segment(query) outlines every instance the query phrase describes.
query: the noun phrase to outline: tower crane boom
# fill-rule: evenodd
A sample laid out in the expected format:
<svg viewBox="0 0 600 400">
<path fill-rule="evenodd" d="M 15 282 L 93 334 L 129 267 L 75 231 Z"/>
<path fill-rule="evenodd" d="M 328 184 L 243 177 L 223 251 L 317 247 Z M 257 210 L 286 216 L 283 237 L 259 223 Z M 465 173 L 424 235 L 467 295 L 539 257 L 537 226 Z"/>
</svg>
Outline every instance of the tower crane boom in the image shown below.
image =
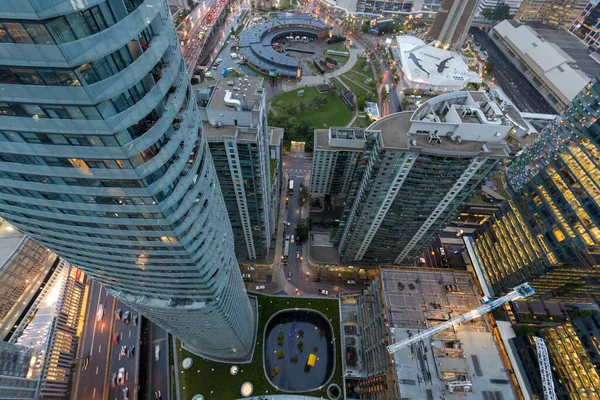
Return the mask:
<svg viewBox="0 0 600 400">
<path fill-rule="evenodd" d="M 536 346 L 540 369 L 543 387 L 544 395 L 545 400 L 556 400 L 556 396 L 555 392 L 554 385 L 552 378 L 552 373 L 549 360 L 547 348 L 545 342 L 541 337 L 534 337 Z"/>
<path fill-rule="evenodd" d="M 491 300 L 477 308 L 440 324 L 424 330 L 400 342 L 389 345 L 387 349 L 390 354 L 393 354 L 397 351 L 434 335 L 447 329 L 456 324 L 468 321 L 481 316 L 508 302 L 522 298 L 530 297 L 534 292 L 534 289 L 526 282 L 513 288 L 513 291 L 499 298 Z"/>
</svg>

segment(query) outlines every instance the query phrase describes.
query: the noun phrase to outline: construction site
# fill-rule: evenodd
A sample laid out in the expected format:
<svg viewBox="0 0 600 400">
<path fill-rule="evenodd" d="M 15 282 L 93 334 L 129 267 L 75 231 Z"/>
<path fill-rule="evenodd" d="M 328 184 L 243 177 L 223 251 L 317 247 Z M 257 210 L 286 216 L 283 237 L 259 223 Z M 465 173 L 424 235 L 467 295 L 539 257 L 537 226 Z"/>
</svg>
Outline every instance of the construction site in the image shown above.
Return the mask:
<svg viewBox="0 0 600 400">
<path fill-rule="evenodd" d="M 406 269 L 381 269 L 379 276 L 357 301 L 358 324 L 363 371 L 360 378 L 349 385 L 350 392 L 363 398 L 376 399 L 424 399 L 431 400 L 455 398 L 494 400 L 514 399 L 515 394 L 500 353 L 500 349 L 495 342 L 486 316 L 478 318 L 488 299 L 482 299 L 470 273 L 445 270 Z M 435 326 L 442 325 L 448 328 L 435 333 Z M 462 318 L 461 322 L 451 321 L 456 318 Z"/>
</svg>

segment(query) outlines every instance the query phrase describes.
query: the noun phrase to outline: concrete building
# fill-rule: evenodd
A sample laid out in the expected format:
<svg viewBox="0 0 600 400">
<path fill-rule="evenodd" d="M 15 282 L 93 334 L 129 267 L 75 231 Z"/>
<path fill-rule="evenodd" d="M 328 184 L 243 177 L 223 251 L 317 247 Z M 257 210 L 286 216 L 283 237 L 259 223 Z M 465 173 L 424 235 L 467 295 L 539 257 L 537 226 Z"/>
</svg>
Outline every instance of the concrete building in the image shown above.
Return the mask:
<svg viewBox="0 0 600 400">
<path fill-rule="evenodd" d="M 524 0 L 514 18 L 515 19 L 522 22 L 539 22 L 543 24 L 555 27 L 562 27 L 568 30 L 591 0 Z"/>
<path fill-rule="evenodd" d="M 97 1 L 91 3 L 56 0 L 52 4 L 39 0 L 9 0 L 0 3 L 0 16 L 5 24 L 0 39 L 3 90 L 0 95 L 0 214 L 23 232 L 105 285 L 111 294 L 178 337 L 193 352 L 224 361 L 246 361 L 253 350 L 255 321 L 234 254 L 232 231 L 208 146 L 165 0 Z"/>
<path fill-rule="evenodd" d="M 268 258 L 270 244 L 275 231 L 272 221 L 272 209 L 270 167 L 270 139 L 266 117 L 267 113 L 263 78 L 247 77 L 215 81 L 194 87 L 204 130 L 206 136 L 233 231 L 235 251 L 238 259 L 264 259 Z"/>
<path fill-rule="evenodd" d="M 355 13 L 353 12 L 377 15 L 388 14 L 417 14 L 421 12 L 437 12 L 442 4 L 442 0 L 385 0 L 381 1 L 375 0 L 325 0 L 337 8 L 346 10 L 346 12 Z"/>
<path fill-rule="evenodd" d="M 481 79 L 476 72 L 470 70 L 466 63 L 457 53 L 432 45 L 428 45 L 421 40 L 412 36 L 397 36 L 396 40 L 397 44 L 396 58 L 403 72 L 403 80 L 408 88 L 429 91 L 435 91 L 444 92 L 460 90 L 470 83 L 482 83 Z"/>
<path fill-rule="evenodd" d="M 543 398 L 544 394 L 540 371 L 538 356 L 535 343 L 535 336 L 543 338 L 547 348 L 554 386 L 554 391 L 558 400 L 564 400 L 576 398 L 595 398 L 600 397 L 600 380 L 598 350 L 596 345 L 597 339 L 600 335 L 600 318 L 597 312 L 591 315 L 574 317 L 572 321 L 550 327 L 539 328 L 534 334 L 520 335 L 510 340 L 510 344 L 518 355 L 518 362 L 516 366 L 526 378 L 530 389 L 530 398 Z"/>
<path fill-rule="evenodd" d="M 517 13 L 518 10 L 523 2 L 523 0 L 480 0 L 478 8 L 478 13 L 480 13 L 486 9 L 492 9 L 492 10 L 501 5 L 508 5 L 510 10 L 509 12 L 513 15 Z"/>
<path fill-rule="evenodd" d="M 467 272 L 453 272 L 449 270 L 397 269 L 383 269 L 358 299 L 357 310 L 361 344 L 364 354 L 366 378 L 351 381 L 359 398 L 373 400 L 405 399 L 436 399 L 454 396 L 469 399 L 506 399 L 515 398 L 506 370 L 486 319 L 480 318 L 445 331 L 410 347 L 402 349 L 390 356 L 385 346 L 410 337 L 411 332 L 427 328 L 466 312 L 479 306 L 477 288 Z"/>
<path fill-rule="evenodd" d="M 590 80 L 585 73 L 578 69 L 574 69 L 575 60 L 553 43 L 544 40 L 529 26 L 520 24 L 515 21 L 505 20 L 496 25 L 489 33 L 490 38 L 506 53 L 508 57 L 525 76 L 538 90 L 543 97 L 559 112 L 570 103 L 575 96 Z"/>
<path fill-rule="evenodd" d="M 513 195 L 504 211 L 488 222 L 474 240 L 474 250 L 487 284 L 498 294 L 509 290 L 514 283 L 528 281 L 536 290 L 536 295 L 545 300 L 587 303 L 597 301 L 600 295 L 600 275 L 598 250 L 600 243 L 600 186 L 595 177 L 600 175 L 597 114 L 600 106 L 600 84 L 595 79 L 577 96 L 561 116 L 544 130 L 537 141 L 530 145 L 508 168 L 505 176 Z"/>
<path fill-rule="evenodd" d="M 480 0 L 444 0 L 436 14 L 435 19 L 428 33 L 428 37 L 438 42 L 443 46 L 448 46 L 457 49 L 461 49 L 465 42 L 468 30 L 477 11 L 477 6 Z"/>
<path fill-rule="evenodd" d="M 592 46 L 596 51 L 600 46 L 600 8 L 598 5 L 598 0 L 592 1 L 587 5 L 573 24 L 569 27 L 569 31 L 573 33 L 585 42 L 588 46 Z"/>
<path fill-rule="evenodd" d="M 284 180 L 283 175 L 283 145 L 284 129 L 279 127 L 268 127 L 269 143 L 269 153 L 270 173 L 271 195 L 270 193 L 271 205 L 271 214 L 272 232 L 274 236 L 277 231 L 277 219 L 279 215 L 282 188 Z M 271 242 L 274 246 L 275 240 Z"/>
<path fill-rule="evenodd" d="M 377 121 L 367 128 L 363 138 L 357 137 L 351 141 L 353 146 L 347 157 L 355 157 L 357 162 L 345 161 L 353 168 L 348 173 L 337 160 L 335 166 L 341 170 L 333 172 L 331 183 L 327 180 L 325 171 L 313 170 L 311 181 L 315 183 L 315 191 L 334 186 L 336 180 L 346 176 L 351 177 L 343 188 L 345 204 L 335 240 L 341 259 L 346 262 L 409 264 L 415 261 L 423 247 L 429 244 L 438 231 L 444 227 L 454 214 L 508 154 L 504 138 L 512 127 L 496 103 L 483 92 L 455 92 L 444 94 L 428 100 L 414 112 L 403 112 L 389 115 Z M 315 135 L 315 150 L 334 153 L 336 146 L 329 145 L 326 135 Z M 323 176 L 319 182 L 317 175 Z"/>
</svg>

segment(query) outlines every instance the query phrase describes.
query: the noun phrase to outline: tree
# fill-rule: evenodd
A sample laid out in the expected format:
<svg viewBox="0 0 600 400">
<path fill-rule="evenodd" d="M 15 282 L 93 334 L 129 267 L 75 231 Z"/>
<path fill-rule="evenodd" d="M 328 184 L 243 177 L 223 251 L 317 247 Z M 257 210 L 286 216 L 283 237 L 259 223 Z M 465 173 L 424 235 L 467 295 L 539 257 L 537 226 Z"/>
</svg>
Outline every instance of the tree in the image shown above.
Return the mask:
<svg viewBox="0 0 600 400">
<path fill-rule="evenodd" d="M 510 13 L 510 7 L 503 2 L 499 2 L 498 5 L 493 8 L 487 8 L 483 9 L 481 13 L 486 19 L 494 21 L 499 21 L 507 19 L 511 19 L 514 17 Z"/>
<path fill-rule="evenodd" d="M 296 363 L 298 362 L 298 358 L 297 356 L 293 356 L 292 358 L 291 356 L 290 362 L 292 363 Z"/>
<path fill-rule="evenodd" d="M 369 23 L 365 22 L 365 24 L 364 22 L 361 28 L 362 32 L 365 33 L 369 32 L 370 28 L 370 27 Z"/>
<path fill-rule="evenodd" d="M 301 340 L 297 345 L 298 349 L 301 351 L 303 351 L 304 345 L 303 341 Z"/>
<path fill-rule="evenodd" d="M 306 110 L 306 105 L 303 101 L 300 101 L 299 105 L 298 103 L 298 107 L 301 114 L 302 113 Z"/>
<path fill-rule="evenodd" d="M 277 358 L 280 359 L 284 358 L 285 356 L 285 352 L 283 350 L 279 350 L 277 353 Z"/>
<path fill-rule="evenodd" d="M 303 203 L 307 201 L 309 199 L 310 195 L 309 189 L 306 186 L 302 186 L 300 190 L 300 194 L 301 202 Z"/>
<path fill-rule="evenodd" d="M 275 367 L 271 373 L 271 377 L 274 377 L 280 373 L 280 369 L 279 367 Z"/>
<path fill-rule="evenodd" d="M 304 332 L 301 328 L 298 333 L 300 337 L 303 337 L 304 336 Z"/>
<path fill-rule="evenodd" d="M 295 105 L 294 104 L 290 104 L 289 106 L 288 104 L 287 111 L 288 111 L 290 115 L 296 115 L 298 111 L 297 110 Z"/>
<path fill-rule="evenodd" d="M 296 236 L 299 236 L 302 242 L 306 241 L 308 238 L 308 234 L 309 230 L 307 226 L 304 224 L 300 224 L 296 226 L 295 232 Z"/>
</svg>

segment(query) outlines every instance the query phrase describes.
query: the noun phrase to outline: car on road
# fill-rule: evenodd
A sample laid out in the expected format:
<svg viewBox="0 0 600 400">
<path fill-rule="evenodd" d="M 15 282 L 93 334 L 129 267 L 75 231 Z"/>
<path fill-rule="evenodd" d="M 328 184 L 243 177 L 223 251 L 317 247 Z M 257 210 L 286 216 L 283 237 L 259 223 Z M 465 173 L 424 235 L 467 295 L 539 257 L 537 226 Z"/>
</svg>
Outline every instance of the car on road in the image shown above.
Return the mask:
<svg viewBox="0 0 600 400">
<path fill-rule="evenodd" d="M 265 288 L 265 285 L 257 285 L 256 288 L 256 290 L 265 290 L 266 286 Z"/>
<path fill-rule="evenodd" d="M 290 238 L 290 243 L 294 243 L 294 237 L 293 234 Z"/>
<path fill-rule="evenodd" d="M 125 324 L 129 324 L 131 320 L 131 313 L 130 311 L 126 311 L 123 315 L 123 321 Z"/>
<path fill-rule="evenodd" d="M 288 274 L 287 280 L 290 281 L 293 279 L 290 277 L 292 277 L 292 273 L 290 271 Z"/>
<path fill-rule="evenodd" d="M 100 321 L 104 316 L 105 312 L 104 303 L 103 305 L 102 303 L 98 305 L 98 307 L 96 315 L 96 321 Z"/>
<path fill-rule="evenodd" d="M 127 356 L 126 352 L 127 350 L 127 346 L 123 345 L 124 346 L 121 346 L 120 352 L 120 356 L 123 357 Z"/>
<path fill-rule="evenodd" d="M 251 279 L 251 274 L 242 274 L 243 279 Z"/>
<path fill-rule="evenodd" d="M 129 391 L 128 387 L 124 387 L 122 391 L 123 393 L 123 400 L 128 400 L 128 391 Z"/>
<path fill-rule="evenodd" d="M 118 370 L 117 379 L 117 384 L 120 385 L 124 384 L 126 380 L 126 372 L 124 367 L 122 367 Z"/>
<path fill-rule="evenodd" d="M 296 258 L 299 259 L 300 259 L 300 252 L 301 251 L 297 250 Z"/>
<path fill-rule="evenodd" d="M 134 315 L 133 318 L 133 326 L 137 326 L 138 320 L 138 315 Z"/>
<path fill-rule="evenodd" d="M 111 387 L 116 387 L 117 374 L 115 373 L 113 373 L 111 377 L 110 383 Z"/>
<path fill-rule="evenodd" d="M 122 311 L 121 309 L 117 309 L 115 313 L 115 316 L 116 320 L 121 320 L 122 315 Z"/>
<path fill-rule="evenodd" d="M 255 267 L 248 267 L 249 272 L 250 271 L 254 271 L 255 269 Z"/>
<path fill-rule="evenodd" d="M 351 284 L 356 284 L 356 281 L 354 280 L 348 280 L 348 282 L 346 283 Z"/>
<path fill-rule="evenodd" d="M 364 282 L 363 280 L 363 284 L 368 285 L 370 284 L 370 281 L 369 280 L 365 280 Z"/>
<path fill-rule="evenodd" d="M 300 236 L 296 236 L 296 242 L 299 243 L 301 242 Z"/>
<path fill-rule="evenodd" d="M 82 366 L 82 370 L 86 370 L 88 368 L 89 362 L 89 356 L 86 356 L 83 361 Z"/>
<path fill-rule="evenodd" d="M 160 357 L 160 345 L 157 344 L 155 347 L 155 361 L 159 361 Z"/>
<path fill-rule="evenodd" d="M 155 391 L 155 400 L 162 400 L 162 394 L 160 390 L 156 390 L 158 391 Z"/>
<path fill-rule="evenodd" d="M 285 239 L 286 237 L 286 240 L 289 240 L 290 239 L 290 235 L 286 235 Z"/>
<path fill-rule="evenodd" d="M 128 356 L 133 358 L 135 353 L 135 346 L 133 345 L 132 344 L 128 350 Z"/>
<path fill-rule="evenodd" d="M 119 342 L 119 333 L 115 332 L 113 335 L 113 345 L 117 345 Z"/>
<path fill-rule="evenodd" d="M 292 224 L 290 222 L 286 221 L 284 221 L 283 224 L 287 226 L 290 226 Z"/>
<path fill-rule="evenodd" d="M 328 290 L 322 289 L 318 289 L 318 294 L 327 295 L 328 295 Z"/>
<path fill-rule="evenodd" d="M 315 277 L 311 279 L 313 280 L 311 281 L 315 282 L 319 282 L 322 280 L 318 277 Z"/>
</svg>

